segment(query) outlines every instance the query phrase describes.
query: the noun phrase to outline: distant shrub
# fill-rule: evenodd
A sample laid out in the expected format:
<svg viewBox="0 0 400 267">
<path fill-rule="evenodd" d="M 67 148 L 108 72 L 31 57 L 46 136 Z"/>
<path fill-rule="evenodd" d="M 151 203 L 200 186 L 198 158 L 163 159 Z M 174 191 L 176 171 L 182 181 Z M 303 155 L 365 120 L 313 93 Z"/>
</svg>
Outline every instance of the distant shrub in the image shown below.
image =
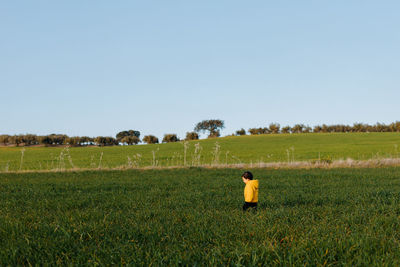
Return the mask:
<svg viewBox="0 0 400 267">
<path fill-rule="evenodd" d="M 397 122 L 392 123 L 388 126 L 391 132 L 400 132 L 400 123 L 399 121 L 395 121 Z"/>
<path fill-rule="evenodd" d="M 280 124 L 276 123 L 271 123 L 269 126 L 269 133 L 276 134 L 280 133 Z"/>
<path fill-rule="evenodd" d="M 65 144 L 65 142 L 68 137 L 67 135 L 61 134 L 51 134 L 49 135 L 48 136 L 50 140 L 52 146 L 53 145 L 61 145 Z"/>
<path fill-rule="evenodd" d="M 140 132 L 136 130 L 129 130 L 125 131 L 122 131 L 118 133 L 117 132 L 116 138 L 118 142 L 122 142 L 120 141 L 125 137 L 129 136 L 130 137 L 137 137 L 139 140 L 140 136 Z M 134 140 L 133 138 L 132 140 Z M 122 143 L 124 143 L 123 141 Z"/>
<path fill-rule="evenodd" d="M 312 128 L 308 126 L 305 126 L 304 130 L 303 128 L 303 133 L 308 133 L 312 132 Z"/>
<path fill-rule="evenodd" d="M 12 136 L 10 136 L 9 141 L 10 144 L 14 144 L 18 147 L 19 145 L 23 143 L 22 136 L 16 135 Z"/>
<path fill-rule="evenodd" d="M 154 144 L 159 143 L 159 142 L 158 138 L 152 135 L 146 135 L 148 136 L 144 136 L 142 141 L 148 144 Z"/>
<path fill-rule="evenodd" d="M 79 141 L 81 146 L 93 145 L 94 143 L 94 138 L 93 138 L 86 136 L 82 136 L 84 137 L 80 137 L 80 141 Z"/>
<path fill-rule="evenodd" d="M 198 133 L 194 132 L 188 132 L 187 131 L 185 140 L 198 140 L 199 138 L 199 137 Z"/>
<path fill-rule="evenodd" d="M 251 135 L 255 135 L 259 134 L 259 132 L 257 128 L 252 128 L 248 129 L 248 131 Z"/>
<path fill-rule="evenodd" d="M 236 131 L 236 135 L 239 136 L 247 135 L 246 134 L 246 130 L 242 128 L 242 129 Z"/>
<path fill-rule="evenodd" d="M 297 124 L 293 126 L 291 130 L 292 133 L 303 133 L 303 129 L 304 130 L 306 126 L 303 124 Z"/>
<path fill-rule="evenodd" d="M 178 142 L 179 140 L 179 139 L 176 134 L 165 134 L 163 139 L 162 141 L 163 143 Z"/>
<path fill-rule="evenodd" d="M 261 128 L 251 128 L 248 130 L 251 135 L 267 134 L 269 133 L 269 129 L 265 127 L 263 128 L 259 127 Z"/>
<path fill-rule="evenodd" d="M 99 136 L 94 139 L 94 142 L 99 146 L 110 146 L 117 145 L 118 143 L 116 139 L 112 137 L 107 137 Z"/>
<path fill-rule="evenodd" d="M 9 140 L 10 136 L 8 135 L 0 135 L 0 144 L 3 144 L 5 147 L 9 142 Z"/>
<path fill-rule="evenodd" d="M 367 132 L 368 126 L 368 125 L 361 123 L 354 123 L 352 129 L 353 132 Z"/>
<path fill-rule="evenodd" d="M 124 137 L 119 141 L 123 144 L 131 145 L 135 145 L 139 143 L 140 141 L 140 139 L 136 136 L 126 136 Z"/>
<path fill-rule="evenodd" d="M 69 137 L 66 139 L 66 143 L 71 146 L 80 146 L 81 144 L 81 138 L 79 137 Z"/>
<path fill-rule="evenodd" d="M 52 141 L 50 137 L 48 136 L 40 136 L 39 139 L 39 143 L 43 145 L 48 146 L 52 144 Z"/>
<path fill-rule="evenodd" d="M 21 135 L 20 138 L 21 136 L 22 144 L 23 142 L 25 146 L 35 145 L 39 144 L 38 139 L 38 137 L 36 135 L 32 134 L 27 134 L 25 135 Z"/>
<path fill-rule="evenodd" d="M 320 133 L 322 131 L 322 127 L 319 125 L 315 126 L 314 125 L 313 132 L 316 133 Z"/>
<path fill-rule="evenodd" d="M 281 133 L 282 133 L 286 134 L 291 132 L 291 127 L 290 126 L 286 126 L 281 129 Z"/>
</svg>

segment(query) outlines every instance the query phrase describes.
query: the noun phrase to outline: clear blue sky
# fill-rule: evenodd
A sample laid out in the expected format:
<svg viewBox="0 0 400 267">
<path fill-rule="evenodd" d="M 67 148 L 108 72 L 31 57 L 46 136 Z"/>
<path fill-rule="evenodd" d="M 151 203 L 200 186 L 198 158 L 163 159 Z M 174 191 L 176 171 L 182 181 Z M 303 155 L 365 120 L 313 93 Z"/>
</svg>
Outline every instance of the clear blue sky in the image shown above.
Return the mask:
<svg viewBox="0 0 400 267">
<path fill-rule="evenodd" d="M 227 126 L 222 135 L 233 133 L 236 129 L 265 126 L 275 121 L 283 125 L 301 123 L 312 125 L 327 123 L 388 123 L 400 119 L 400 1 L 337 0 L 333 1 L 231 1 L 0 1 L 0 134 L 34 133 L 38 134 L 65 133 L 69 135 L 114 135 L 121 130 L 134 129 L 141 131 L 142 135 L 153 134 L 161 138 L 166 133 L 176 133 L 181 137 L 203 119 L 222 118 Z"/>
</svg>

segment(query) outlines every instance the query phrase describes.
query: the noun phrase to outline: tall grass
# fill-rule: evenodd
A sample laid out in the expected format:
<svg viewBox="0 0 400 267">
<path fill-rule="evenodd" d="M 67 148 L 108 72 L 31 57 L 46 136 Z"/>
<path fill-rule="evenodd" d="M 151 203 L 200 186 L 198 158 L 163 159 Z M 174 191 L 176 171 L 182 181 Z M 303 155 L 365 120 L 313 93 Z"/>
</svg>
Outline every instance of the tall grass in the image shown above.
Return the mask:
<svg viewBox="0 0 400 267">
<path fill-rule="evenodd" d="M 21 171 L 23 167 L 23 164 L 25 152 L 25 148 L 24 147 L 21 151 L 21 155 L 20 162 L 19 170 Z"/>
<path fill-rule="evenodd" d="M 98 169 L 101 169 L 102 167 L 102 163 L 104 152 L 101 152 L 98 166 Z"/>
</svg>

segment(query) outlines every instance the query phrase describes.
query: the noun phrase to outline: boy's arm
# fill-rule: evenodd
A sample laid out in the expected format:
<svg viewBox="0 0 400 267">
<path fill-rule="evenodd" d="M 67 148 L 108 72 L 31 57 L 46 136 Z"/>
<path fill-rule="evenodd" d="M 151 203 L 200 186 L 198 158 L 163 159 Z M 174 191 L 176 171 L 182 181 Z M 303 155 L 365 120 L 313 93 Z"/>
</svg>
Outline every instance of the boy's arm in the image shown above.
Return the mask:
<svg viewBox="0 0 400 267">
<path fill-rule="evenodd" d="M 245 189 L 245 202 L 251 202 L 253 198 L 253 193 L 254 195 L 252 188 L 250 186 L 246 186 Z"/>
</svg>

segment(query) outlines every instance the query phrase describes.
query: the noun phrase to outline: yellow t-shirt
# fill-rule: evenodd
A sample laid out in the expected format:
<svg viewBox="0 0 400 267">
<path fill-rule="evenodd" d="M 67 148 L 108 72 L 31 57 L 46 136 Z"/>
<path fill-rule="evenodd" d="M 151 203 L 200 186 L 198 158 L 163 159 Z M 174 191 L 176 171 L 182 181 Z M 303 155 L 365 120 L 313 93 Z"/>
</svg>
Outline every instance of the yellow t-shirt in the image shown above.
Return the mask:
<svg viewBox="0 0 400 267">
<path fill-rule="evenodd" d="M 252 180 L 248 181 L 244 189 L 244 194 L 245 202 L 256 203 L 258 202 L 258 195 L 259 181 L 257 180 Z"/>
</svg>

